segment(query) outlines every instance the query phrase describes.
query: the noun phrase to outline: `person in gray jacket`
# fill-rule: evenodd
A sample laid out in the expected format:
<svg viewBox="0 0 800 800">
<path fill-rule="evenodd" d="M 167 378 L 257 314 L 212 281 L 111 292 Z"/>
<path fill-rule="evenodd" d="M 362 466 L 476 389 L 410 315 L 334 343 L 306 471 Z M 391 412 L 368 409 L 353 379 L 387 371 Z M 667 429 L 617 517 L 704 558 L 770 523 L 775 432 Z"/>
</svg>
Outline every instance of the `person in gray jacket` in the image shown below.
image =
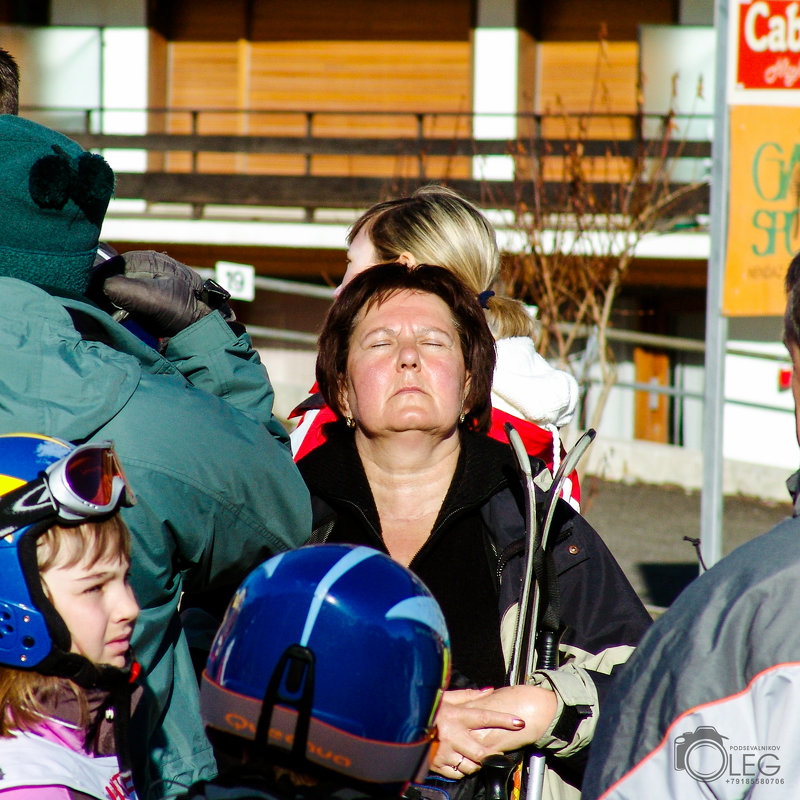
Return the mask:
<svg viewBox="0 0 800 800">
<path fill-rule="evenodd" d="M 653 800 L 705 798 L 757 798 L 780 800 L 797 797 L 800 780 L 800 715 L 800 630 L 797 624 L 800 593 L 800 472 L 786 482 L 794 502 L 793 514 L 770 531 L 741 546 L 692 583 L 654 624 L 622 671 L 608 697 L 598 722 L 581 795 L 586 800 Z M 792 359 L 792 382 L 798 443 L 800 439 L 800 253 L 792 261 L 786 277 L 787 305 L 784 320 L 784 341 Z"/>
<path fill-rule="evenodd" d="M 87 153 L 70 139 L 31 121 L 8 115 L 0 117 L 0 397 L 0 433 L 40 429 L 72 442 L 112 439 L 137 491 L 138 503 L 123 514 L 132 535 L 131 582 L 142 610 L 132 646 L 144 674 L 144 696 L 133 718 L 131 739 L 138 796 L 149 799 L 174 796 L 193 782 L 213 777 L 217 767 L 199 715 L 198 689 L 178 610 L 182 594 L 234 586 L 268 555 L 302 544 L 310 533 L 310 499 L 288 449 L 286 433 L 272 415 L 273 392 L 266 372 L 242 327 L 234 330 L 217 310 L 189 302 L 196 294 L 175 268 L 150 283 L 158 307 L 174 289 L 179 293 L 168 302 L 185 305 L 184 326 L 171 329 L 162 356 L 85 297 L 101 227 L 114 184 L 113 172 L 100 156 Z M 125 302 L 125 289 L 118 286 L 115 303 Z"/>
</svg>

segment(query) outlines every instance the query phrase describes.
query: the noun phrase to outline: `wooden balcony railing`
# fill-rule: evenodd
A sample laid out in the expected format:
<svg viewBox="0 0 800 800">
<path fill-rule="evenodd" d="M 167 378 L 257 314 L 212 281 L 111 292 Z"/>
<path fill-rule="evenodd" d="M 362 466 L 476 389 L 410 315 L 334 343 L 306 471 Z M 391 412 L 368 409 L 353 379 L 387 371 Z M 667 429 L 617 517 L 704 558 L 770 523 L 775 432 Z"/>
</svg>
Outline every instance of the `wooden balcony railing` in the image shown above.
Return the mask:
<svg viewBox="0 0 800 800">
<path fill-rule="evenodd" d="M 146 111 L 26 108 L 22 113 L 65 132 L 87 149 L 103 151 L 111 158 L 115 150 L 146 151 L 146 170 L 139 172 L 117 170 L 116 197 L 156 203 L 223 204 L 313 208 L 362 208 L 385 196 L 404 193 L 427 181 L 443 182 L 483 205 L 513 208 L 532 170 L 541 177 L 543 196 L 556 198 L 563 187 L 564 161 L 580 147 L 583 175 L 600 197 L 628 174 L 634 161 L 661 159 L 674 173 L 674 187 L 690 182 L 700 184 L 675 215 L 691 207 L 692 213 L 708 214 L 708 187 L 703 176 L 710 171 L 711 141 L 678 135 L 701 122 L 696 119 L 643 115 L 563 115 L 521 114 L 510 120 L 518 133 L 517 138 L 478 138 L 472 134 L 476 120 L 467 115 L 421 113 L 194 110 L 150 109 Z M 511 179 L 480 178 L 479 160 L 505 158 Z M 137 127 L 147 133 L 124 133 Z"/>
</svg>

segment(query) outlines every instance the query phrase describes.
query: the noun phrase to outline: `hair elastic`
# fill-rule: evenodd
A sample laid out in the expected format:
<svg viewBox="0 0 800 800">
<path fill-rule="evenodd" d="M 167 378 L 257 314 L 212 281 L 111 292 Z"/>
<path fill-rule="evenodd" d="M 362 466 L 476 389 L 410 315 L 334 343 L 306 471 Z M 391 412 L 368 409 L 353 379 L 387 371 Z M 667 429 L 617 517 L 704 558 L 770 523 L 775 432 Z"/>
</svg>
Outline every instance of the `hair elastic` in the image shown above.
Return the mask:
<svg viewBox="0 0 800 800">
<path fill-rule="evenodd" d="M 488 309 L 488 302 L 489 298 L 495 296 L 495 292 L 491 290 L 486 290 L 478 294 L 478 301 L 482 308 Z"/>
</svg>

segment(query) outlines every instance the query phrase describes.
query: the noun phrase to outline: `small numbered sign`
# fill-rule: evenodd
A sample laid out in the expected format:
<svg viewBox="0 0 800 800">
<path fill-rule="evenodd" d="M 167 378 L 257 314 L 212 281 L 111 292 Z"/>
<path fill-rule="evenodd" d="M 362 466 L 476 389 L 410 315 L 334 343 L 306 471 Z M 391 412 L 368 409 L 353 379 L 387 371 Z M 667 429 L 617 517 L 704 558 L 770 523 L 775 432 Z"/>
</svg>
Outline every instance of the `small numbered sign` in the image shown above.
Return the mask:
<svg viewBox="0 0 800 800">
<path fill-rule="evenodd" d="M 231 294 L 232 299 L 249 301 L 253 301 L 255 297 L 255 268 L 251 265 L 242 264 L 224 261 L 218 261 L 215 266 L 215 280 Z"/>
</svg>

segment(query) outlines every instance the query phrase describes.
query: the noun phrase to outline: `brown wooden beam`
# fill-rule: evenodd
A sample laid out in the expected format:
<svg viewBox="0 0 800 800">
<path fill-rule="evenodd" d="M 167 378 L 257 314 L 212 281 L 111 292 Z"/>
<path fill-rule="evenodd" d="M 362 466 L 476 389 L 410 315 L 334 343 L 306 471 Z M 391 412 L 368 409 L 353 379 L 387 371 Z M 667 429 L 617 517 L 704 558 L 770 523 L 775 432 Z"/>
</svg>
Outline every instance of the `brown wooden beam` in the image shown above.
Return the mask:
<svg viewBox="0 0 800 800">
<path fill-rule="evenodd" d="M 670 141 L 662 153 L 660 143 L 655 140 L 630 140 L 586 139 L 579 143 L 573 139 L 535 137 L 517 140 L 479 140 L 463 138 L 370 138 L 338 137 L 205 135 L 153 133 L 149 134 L 70 134 L 84 149 L 141 149 L 158 152 L 330 155 L 396 156 L 400 155 L 457 156 L 498 155 L 533 153 L 549 156 L 561 156 L 573 152 L 579 144 L 584 155 L 592 157 L 618 156 L 627 158 L 658 153 L 659 157 L 708 159 L 711 155 L 711 143 L 702 141 Z"/>
<path fill-rule="evenodd" d="M 125 199 L 143 199 L 150 203 L 188 203 L 197 205 L 222 204 L 314 208 L 361 208 L 369 206 L 383 198 L 411 193 L 423 180 L 393 180 L 370 177 L 258 175 L 148 172 L 144 173 L 117 173 L 115 197 Z M 455 179 L 442 181 L 462 195 L 486 207 L 515 208 L 519 188 L 512 182 Z M 708 213 L 709 186 L 701 186 L 668 211 L 671 216 L 682 213 Z M 618 190 L 617 184 L 593 183 L 599 209 L 613 208 L 613 193 Z M 552 203 L 566 190 L 561 182 L 545 183 L 545 193 Z"/>
</svg>

